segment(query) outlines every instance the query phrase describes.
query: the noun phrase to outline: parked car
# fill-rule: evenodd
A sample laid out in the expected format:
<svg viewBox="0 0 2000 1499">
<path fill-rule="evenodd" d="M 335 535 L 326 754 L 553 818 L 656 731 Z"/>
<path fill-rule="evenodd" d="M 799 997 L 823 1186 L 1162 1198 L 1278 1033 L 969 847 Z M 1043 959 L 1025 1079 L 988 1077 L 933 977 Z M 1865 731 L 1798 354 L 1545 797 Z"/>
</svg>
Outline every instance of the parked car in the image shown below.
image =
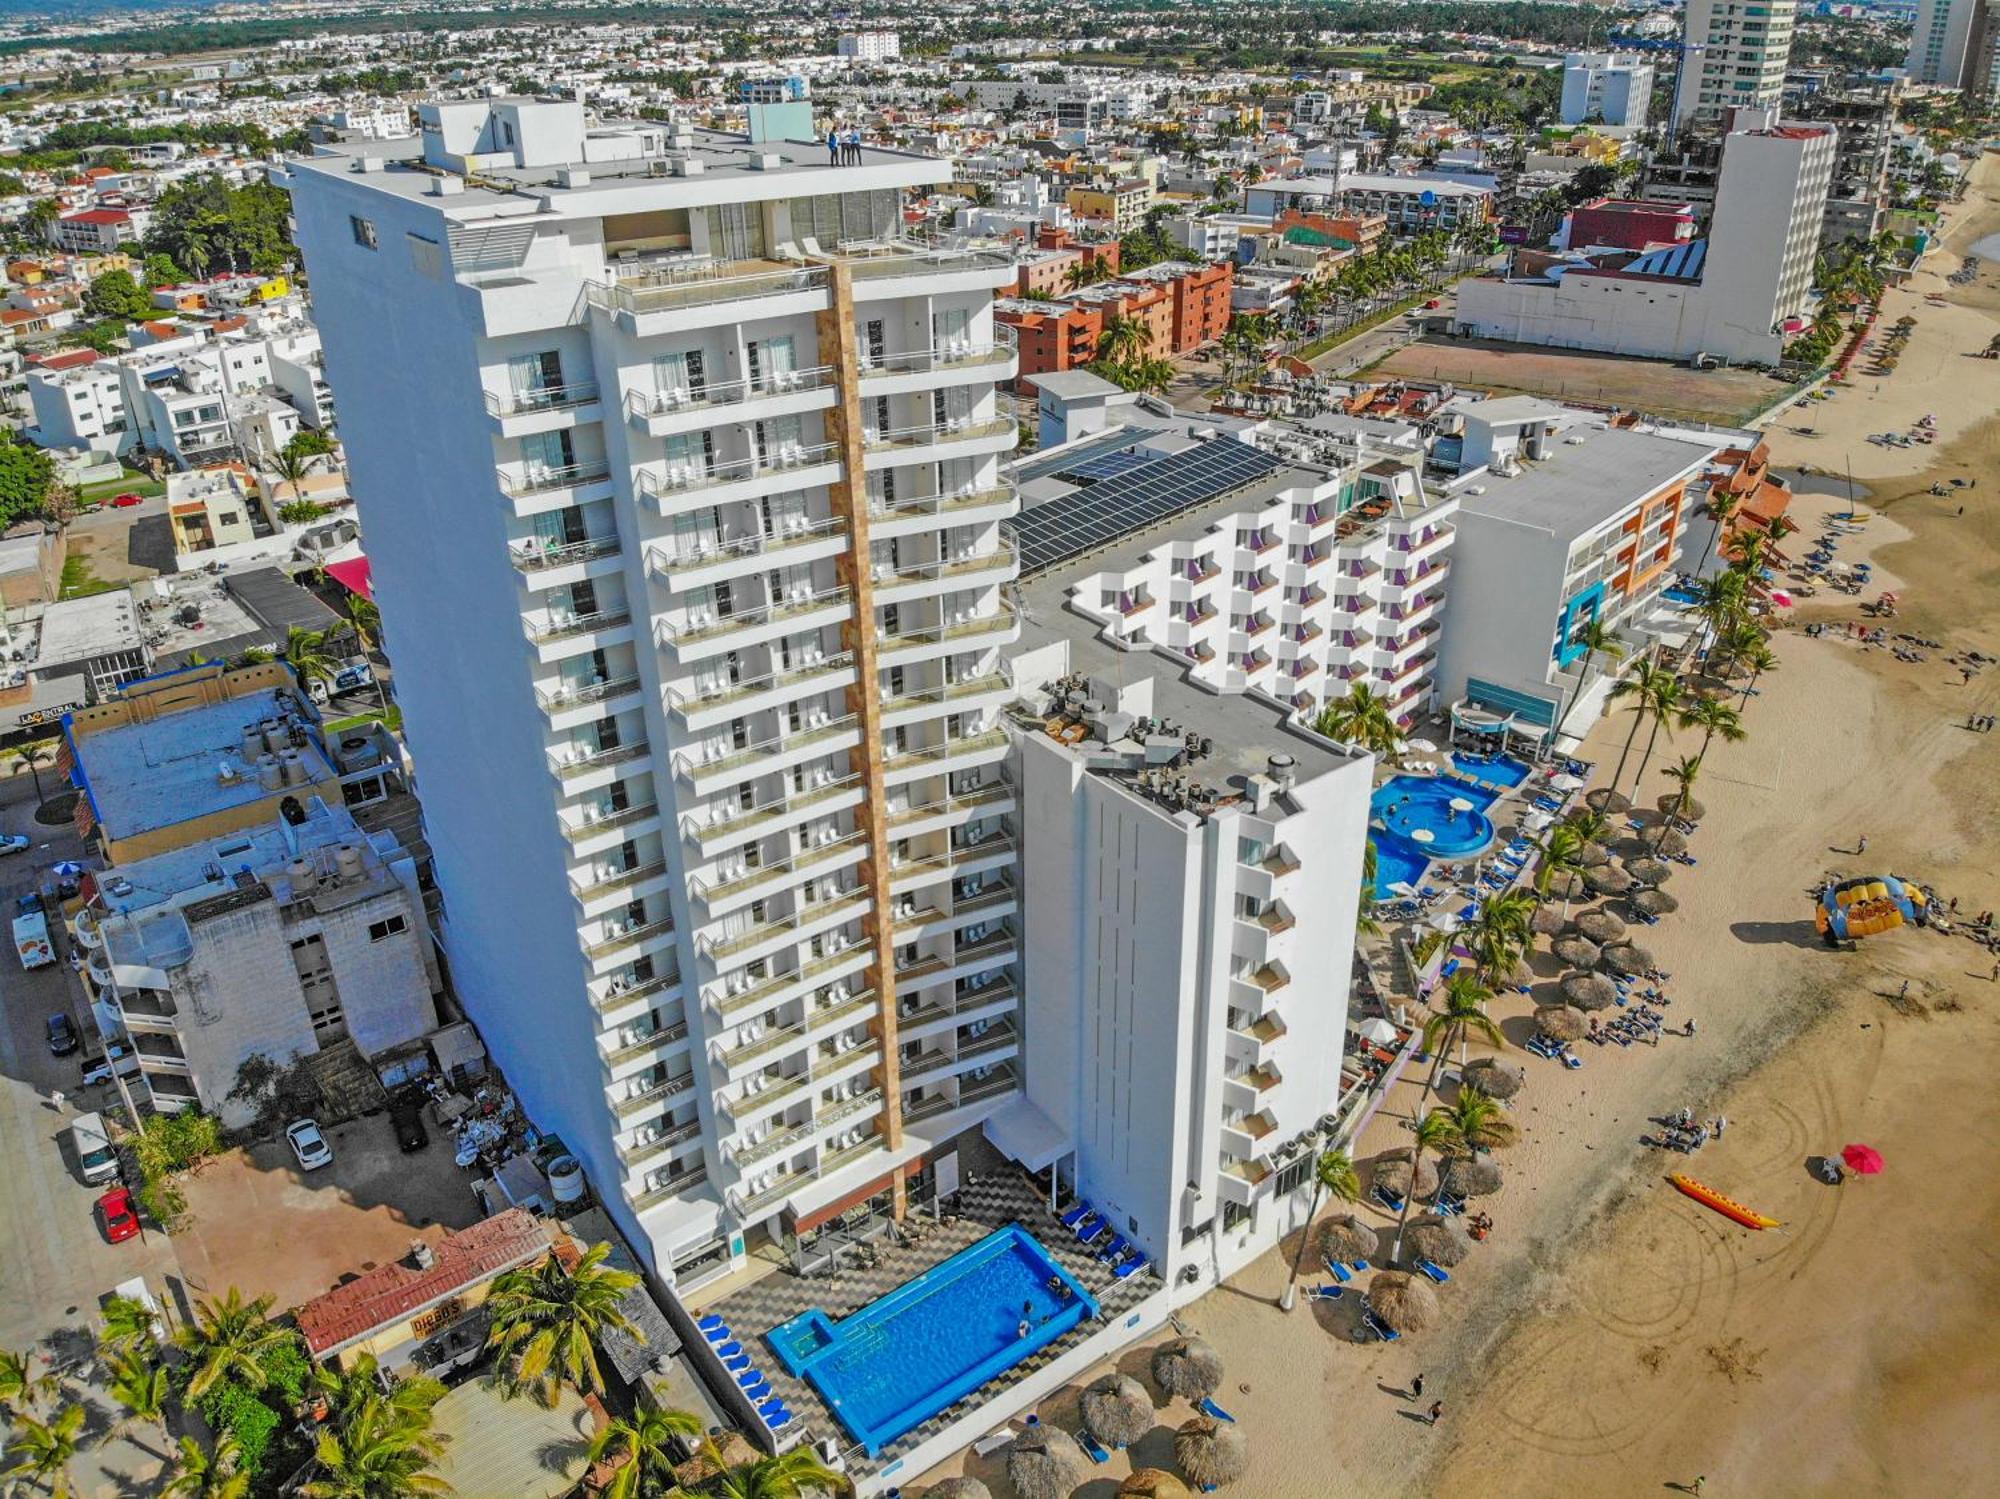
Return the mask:
<svg viewBox="0 0 2000 1499">
<path fill-rule="evenodd" d="M 331 1148 L 315 1121 L 308 1119 L 294 1122 L 286 1129 L 286 1137 L 302 1170 L 311 1171 L 331 1164 L 333 1159 Z"/>
<path fill-rule="evenodd" d="M 116 1243 L 138 1236 L 140 1228 L 136 1204 L 131 1192 L 122 1185 L 109 1190 L 96 1200 L 95 1209 L 107 1242 Z"/>
<path fill-rule="evenodd" d="M 140 506 L 144 501 L 144 496 L 134 492 L 123 492 L 113 497 L 111 503 L 114 508 L 130 508 Z"/>
<path fill-rule="evenodd" d="M 107 1047 L 105 1056 L 84 1059 L 80 1083 L 85 1087 L 112 1081 L 114 1066 L 118 1075 L 130 1079 L 137 1077 L 141 1069 L 137 1053 L 113 1044 Z"/>
<path fill-rule="evenodd" d="M 48 1046 L 52 1055 L 59 1057 L 68 1055 L 76 1051 L 80 1043 L 78 1034 L 70 1015 L 65 1012 L 48 1015 L 46 1030 Z"/>
<path fill-rule="evenodd" d="M 32 845 L 32 839 L 22 835 L 0 835 L 0 856 L 10 855 L 27 851 Z"/>
<path fill-rule="evenodd" d="M 428 1146 L 428 1134 L 422 1118 L 423 1096 L 405 1093 L 392 1100 L 390 1112 L 399 1148 L 404 1153 L 412 1153 Z"/>
</svg>

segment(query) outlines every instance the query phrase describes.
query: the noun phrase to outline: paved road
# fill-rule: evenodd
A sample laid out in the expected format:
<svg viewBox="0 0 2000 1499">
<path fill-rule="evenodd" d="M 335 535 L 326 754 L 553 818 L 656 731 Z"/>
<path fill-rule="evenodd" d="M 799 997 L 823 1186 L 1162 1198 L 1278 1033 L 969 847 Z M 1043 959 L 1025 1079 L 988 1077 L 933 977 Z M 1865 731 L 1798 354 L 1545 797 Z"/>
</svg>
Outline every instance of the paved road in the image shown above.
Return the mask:
<svg viewBox="0 0 2000 1499">
<path fill-rule="evenodd" d="M 87 1019 L 80 981 L 64 963 L 32 972 L 22 970 L 9 950 L 0 950 L 0 1345 L 16 1351 L 38 1350 L 75 1369 L 92 1411 L 91 1429 L 101 1436 L 113 1421 L 110 1406 L 75 1359 L 86 1345 L 77 1333 L 93 1327 L 101 1298 L 126 1279 L 144 1275 L 158 1296 L 168 1277 L 180 1274 L 168 1236 L 149 1228 L 143 1238 L 115 1245 L 104 1242 L 91 1209 L 102 1187 L 86 1187 L 77 1175 L 66 1126 L 80 1110 L 109 1107 L 116 1096 L 106 1085 L 79 1092 L 77 1060 L 50 1056 L 43 1031 L 48 1014 L 67 1008 L 82 1029 Z M 26 775 L 0 780 L 0 831 L 27 833 L 36 847 L 0 862 L 0 886 L 11 909 L 14 896 L 30 889 L 54 861 L 79 854 L 79 845 L 68 829 L 52 830 L 32 823 L 33 786 Z M 122 1435 L 78 1460 L 75 1476 L 86 1492 L 110 1492 L 158 1467 L 153 1455 Z"/>
</svg>

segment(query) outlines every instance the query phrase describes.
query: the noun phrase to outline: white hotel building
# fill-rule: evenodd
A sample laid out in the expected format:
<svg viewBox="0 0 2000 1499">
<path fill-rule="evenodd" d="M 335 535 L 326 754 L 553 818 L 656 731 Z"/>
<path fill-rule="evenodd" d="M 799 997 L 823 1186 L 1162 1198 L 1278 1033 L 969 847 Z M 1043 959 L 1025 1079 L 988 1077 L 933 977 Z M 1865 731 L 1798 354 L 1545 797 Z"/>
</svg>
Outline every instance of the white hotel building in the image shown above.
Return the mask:
<svg viewBox="0 0 2000 1499">
<path fill-rule="evenodd" d="M 587 129 L 580 105 L 503 100 L 423 105 L 420 140 L 341 143 L 287 174 L 387 627 L 394 639 L 458 989 L 531 1113 L 581 1156 L 616 1218 L 683 1284 L 741 1262 L 749 1234 L 784 1239 L 816 1214 L 904 1184 L 926 1153 L 1016 1096 L 1018 900 L 1001 654 L 1020 628 L 1002 590 L 1018 570 L 1005 523 L 1019 503 L 1001 465 L 1017 430 L 994 396 L 1015 362 L 994 340 L 989 304 L 1014 271 L 1002 256 L 917 254 L 897 243 L 902 189 L 949 182 L 949 164 L 870 147 L 860 165 L 830 168 L 809 127 L 758 140 L 645 126 Z"/>
</svg>

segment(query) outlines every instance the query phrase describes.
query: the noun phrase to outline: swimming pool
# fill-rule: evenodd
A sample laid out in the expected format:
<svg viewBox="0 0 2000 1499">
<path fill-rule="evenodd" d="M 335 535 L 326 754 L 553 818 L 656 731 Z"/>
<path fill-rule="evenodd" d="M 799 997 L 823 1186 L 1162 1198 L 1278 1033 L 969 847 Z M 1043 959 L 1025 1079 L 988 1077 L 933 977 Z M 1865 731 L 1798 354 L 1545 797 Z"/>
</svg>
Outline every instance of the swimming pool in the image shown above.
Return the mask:
<svg viewBox="0 0 2000 1499">
<path fill-rule="evenodd" d="M 1371 797 L 1371 821 L 1377 825 L 1372 834 L 1377 848 L 1375 894 L 1378 899 L 1394 898 L 1390 887 L 1399 882 L 1416 885 L 1432 859 L 1458 859 L 1483 851 L 1495 838 L 1495 827 L 1485 812 L 1500 795 L 1498 787 L 1469 785 L 1446 777 L 1397 776 L 1384 783 Z M 1456 799 L 1471 803 L 1470 810 L 1454 810 L 1450 804 Z M 1421 831 L 1430 833 L 1428 840 L 1412 836 Z"/>
<path fill-rule="evenodd" d="M 887 1444 L 1100 1312 L 1096 1301 L 1027 1231 L 1012 1225 L 990 1235 L 840 1321 L 814 1308 L 771 1330 L 765 1338 L 789 1372 L 812 1383 L 849 1433 L 876 1457 Z M 1018 1330 L 1025 1319 L 1031 1328 L 1025 1337 Z"/>
<path fill-rule="evenodd" d="M 1459 750 L 1452 755 L 1453 767 L 1460 773 L 1485 784 L 1507 790 L 1520 785 L 1531 774 L 1531 766 L 1507 754 L 1483 755 Z"/>
</svg>

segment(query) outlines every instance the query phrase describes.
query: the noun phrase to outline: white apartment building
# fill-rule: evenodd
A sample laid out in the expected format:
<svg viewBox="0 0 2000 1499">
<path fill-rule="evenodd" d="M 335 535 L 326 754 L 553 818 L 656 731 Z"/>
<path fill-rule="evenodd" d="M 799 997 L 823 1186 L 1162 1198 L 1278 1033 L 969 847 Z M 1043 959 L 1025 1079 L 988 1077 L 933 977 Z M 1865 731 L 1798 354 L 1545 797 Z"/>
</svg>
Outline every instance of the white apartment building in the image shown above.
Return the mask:
<svg viewBox="0 0 2000 1499">
<path fill-rule="evenodd" d="M 1685 13 L 1681 67 L 1676 86 L 1674 108 L 1677 122 L 1715 118 L 1729 108 L 1776 108 L 1781 100 L 1795 22 L 1796 0 L 1759 0 L 1755 3 L 1740 3 L 1736 0 L 1688 0 Z"/>
<path fill-rule="evenodd" d="M 1016 363 L 994 340 L 989 304 L 1014 273 L 1003 256 L 917 253 L 900 242 L 902 189 L 948 183 L 946 163 L 869 147 L 856 165 L 828 168 L 820 142 L 587 124 L 580 105 L 501 100 L 421 106 L 421 141 L 330 148 L 287 171 L 385 622 L 396 639 L 407 730 L 419 761 L 454 974 L 468 1007 L 532 1114 L 581 1156 L 608 1207 L 666 1276 L 738 1265 L 751 1235 L 779 1241 L 859 1193 L 899 1191 L 931 1152 L 1019 1091 L 1003 1045 L 1019 949 L 1000 653 L 1020 627 L 1002 592 L 1017 566 L 1004 526 L 1019 502 L 1001 467 L 1016 427 L 994 398 Z M 906 1023 L 947 1058 L 905 1078 Z"/>
<path fill-rule="evenodd" d="M 900 44 L 898 32 L 877 30 L 840 34 L 837 43 L 837 54 L 840 58 L 876 62 L 894 59 L 900 57 Z"/>
<path fill-rule="evenodd" d="M 243 1105 L 228 1098 L 243 1062 L 258 1053 L 281 1065 L 349 1039 L 366 1057 L 415 1040 L 436 1028 L 435 981 L 416 864 L 387 832 L 371 840 L 346 809 L 314 798 L 296 814 L 107 869 L 96 878 L 96 896 L 72 924 L 95 1003 L 128 1038 L 139 1059 L 144 1089 L 155 1108 L 174 1111 L 195 1103 L 236 1127 L 249 1121 Z M 272 754 L 230 772 L 284 785 L 285 764 Z"/>
<path fill-rule="evenodd" d="M 33 365 L 26 370 L 25 381 L 33 421 L 27 435 L 42 448 L 81 449 L 121 455 L 138 443 L 125 404 L 119 367 L 111 362 L 103 361 L 54 371 Z"/>
<path fill-rule="evenodd" d="M 1607 52 L 1570 53 L 1565 59 L 1560 114 L 1562 123 L 1572 125 L 1590 121 L 1616 127 L 1645 127 L 1654 85 L 1654 68 L 1642 55 Z"/>
<path fill-rule="evenodd" d="M 2000 81 L 2000 26 L 1996 25 L 1990 0 L 1919 0 L 1910 46 L 1905 65 L 1913 82 L 1953 87 L 1977 95 L 1991 95 Z"/>
</svg>

